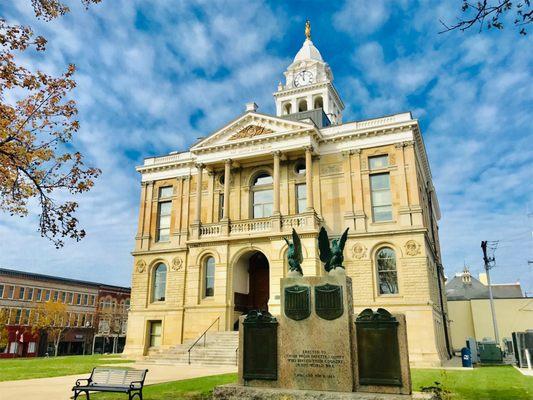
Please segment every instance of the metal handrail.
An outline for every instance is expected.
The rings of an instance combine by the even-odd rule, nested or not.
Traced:
[[[217,324],[217,332],[219,329],[220,316],[218,316],[215,320],[190,347],[188,350],[188,363],[190,366],[191,362],[191,351],[202,338],[203,336],[204,340],[203,345],[205,348],[206,342],[206,335],[207,333],[216,322]]]

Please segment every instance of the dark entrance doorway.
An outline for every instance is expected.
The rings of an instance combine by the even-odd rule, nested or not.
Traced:
[[[270,287],[269,280],[269,264],[267,259],[263,253],[256,251],[256,252],[245,254],[239,259],[234,267],[234,293],[235,311],[245,314],[252,310],[268,310],[269,292]]]

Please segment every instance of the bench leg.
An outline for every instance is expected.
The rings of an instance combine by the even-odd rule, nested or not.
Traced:
[[[137,391],[139,392],[134,392],[136,393],[129,392],[129,400],[133,400],[135,396],[138,396],[139,400],[142,400],[142,391]]]

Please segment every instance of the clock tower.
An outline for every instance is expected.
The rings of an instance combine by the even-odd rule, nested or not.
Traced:
[[[278,86],[278,90],[274,95],[276,103],[276,116],[290,116],[297,119],[298,114],[313,110],[322,109],[331,124],[340,124],[342,120],[342,113],[344,105],[337,91],[333,85],[333,74],[328,64],[324,62],[320,53],[311,40],[311,32],[309,20],[307,21],[305,31],[306,39],[292,62],[284,73],[285,77],[285,86],[280,82]],[[305,114],[300,115],[305,119]]]

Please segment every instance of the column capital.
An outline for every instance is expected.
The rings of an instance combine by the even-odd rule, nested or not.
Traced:
[[[362,151],[362,149],[360,148],[356,148],[358,149],[352,149],[352,154],[360,155]]]
[[[225,165],[228,165],[229,163],[230,167],[233,161],[231,158],[228,158],[224,160]]]
[[[275,157],[280,158],[282,155],[283,154],[282,151],[278,150],[274,151],[273,150],[272,155]]]
[[[342,151],[342,155],[345,157],[349,157],[350,156],[354,153],[353,150],[349,149],[351,150],[348,150]]]
[[[198,170],[203,170],[205,168],[205,164],[201,163],[196,163],[195,166]]]
[[[314,150],[313,146],[311,145],[306,145],[308,146],[304,146],[304,150],[307,152],[311,152],[311,154]]]
[[[404,147],[411,147],[415,145],[415,142],[411,140],[410,141],[406,141],[402,143]]]

